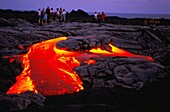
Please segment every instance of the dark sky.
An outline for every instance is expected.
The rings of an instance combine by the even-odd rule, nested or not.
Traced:
[[[66,9],[68,11],[80,9],[84,10],[87,12],[102,11],[116,13],[143,13],[170,14],[170,0],[0,0],[0,9],[5,9],[24,10],[36,10],[39,8],[45,8],[48,6],[52,7],[56,9],[58,7],[62,7]]]

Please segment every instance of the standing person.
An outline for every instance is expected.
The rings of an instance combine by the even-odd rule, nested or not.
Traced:
[[[50,10],[49,5],[46,9],[47,19],[47,24],[49,24],[50,20]]]
[[[104,23],[105,22],[105,18],[106,16],[104,12],[102,12],[101,17],[101,23]]]
[[[53,11],[53,21],[57,20],[56,19],[56,11]]]
[[[100,12],[98,12],[97,17],[98,23],[101,23],[101,16]]]
[[[64,8],[62,13],[63,21],[66,22],[66,13],[67,13]]]
[[[145,17],[144,21],[144,25],[147,26],[148,25],[148,21]]]
[[[47,11],[45,11],[44,16],[44,23],[48,23],[48,16]]]
[[[59,22],[60,16],[59,8],[57,8],[56,11],[56,18],[57,22]]]
[[[38,12],[38,23],[40,23],[41,19],[41,9],[39,7]]]
[[[98,16],[97,18],[98,15],[96,11],[94,14],[94,22],[97,22],[98,20]]]
[[[41,12],[41,17],[40,24],[41,26],[44,22],[44,16],[45,12],[44,9],[45,11],[44,7]]]
[[[63,16],[62,15],[63,11],[62,7],[60,7],[59,14],[59,21],[61,22],[63,20]]]
[[[53,8],[51,8],[50,13],[50,21],[53,21],[54,19],[54,13]]]

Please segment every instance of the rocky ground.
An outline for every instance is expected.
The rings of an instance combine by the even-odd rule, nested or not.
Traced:
[[[0,110],[5,111],[25,111],[23,112],[42,111],[44,112],[49,111],[80,112],[98,111],[101,112],[110,112],[114,111],[121,112],[144,112],[162,111],[165,109],[169,109],[168,104],[170,96],[169,90],[170,88],[170,44],[169,45],[170,37],[170,26],[152,26],[126,25],[121,25],[106,23],[102,24],[89,22],[71,22],[63,23],[51,22],[49,25],[45,24],[41,26],[38,24],[34,24],[22,19],[14,19],[12,18],[8,19],[0,18],[0,22],[2,26],[0,26],[0,97],[1,95],[0,102]],[[145,60],[122,57],[104,57],[99,59],[95,59],[97,62],[93,65],[88,65],[84,63],[74,69],[80,77],[84,83],[85,90],[76,93],[57,96],[48,96],[44,97],[41,95],[36,95],[30,92],[27,92],[20,95],[9,95],[3,94],[16,82],[15,77],[19,75],[22,71],[22,65],[18,58],[11,60],[14,57],[27,53],[29,47],[35,43],[54,38],[60,37],[61,36],[66,36],[70,38],[64,42],[58,43],[57,46],[68,48],[70,50],[86,50],[95,47],[101,47],[104,49],[108,50],[107,42],[120,48],[139,55],[151,56],[155,61],[153,62]]]

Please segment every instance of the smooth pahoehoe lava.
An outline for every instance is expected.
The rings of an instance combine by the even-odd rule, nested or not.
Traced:
[[[83,83],[79,77],[73,69],[74,67],[79,66],[81,62],[85,62],[89,64],[92,64],[96,62],[90,58],[94,57],[99,58],[102,56],[121,56],[135,58],[140,58],[145,59],[150,61],[154,61],[153,60],[152,58],[148,56],[136,55],[118,48],[110,44],[109,45],[111,48],[111,52],[98,48],[94,48],[90,50],[85,52],[73,51],[69,51],[62,49],[57,48],[56,43],[60,41],[63,41],[67,39],[67,37],[59,37],[61,38],[57,38],[41,42],[33,45],[29,48],[29,52],[23,56],[22,60],[23,66],[24,69],[20,75],[16,77],[16,82],[7,92],[7,94],[19,94],[26,91],[32,91],[36,93],[40,93],[44,95],[58,95],[68,93],[72,93],[77,92],[84,89],[82,85]]]

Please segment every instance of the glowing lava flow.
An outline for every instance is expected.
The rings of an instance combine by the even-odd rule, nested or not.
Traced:
[[[105,50],[101,50],[100,48],[95,49],[91,49],[89,52],[96,54],[102,54],[103,55],[104,54],[108,56],[110,55],[111,56],[119,56],[120,58],[120,56],[124,57],[137,58],[144,59],[150,61],[154,61],[151,57],[147,56],[139,55],[134,54],[129,52],[116,47],[110,44],[109,45],[111,48],[111,52]]]
[[[139,58],[146,59],[150,61],[154,61],[151,57],[143,56],[136,55],[120,49],[115,47],[110,44],[108,45],[112,48],[112,52],[104,51],[106,50],[101,50],[100,48],[96,49],[92,49],[89,51],[91,54],[87,53],[83,53],[70,51],[63,50],[56,47],[56,43],[62,40],[66,40],[68,38],[64,37],[54,39],[50,40],[35,44],[35,45],[31,46],[28,53],[24,55],[23,60],[24,69],[21,75],[17,76],[17,82],[8,90],[7,94],[18,94],[29,90],[34,92],[36,93],[40,93],[44,95],[57,95],[61,94],[77,92],[81,90],[83,90],[82,82],[78,76],[73,69],[74,67],[79,66],[82,61],[91,64],[95,63],[95,61],[94,60],[90,60],[91,57],[101,57],[98,55],[115,56],[122,56]]]
[[[44,95],[54,95],[68,93],[78,92],[78,91],[83,89],[81,80],[80,80],[78,76],[72,69],[80,64],[74,57],[74,56],[78,53],[61,50],[56,48],[55,44],[59,41],[67,39],[66,37],[62,37],[60,38],[54,39],[39,43],[34,45],[30,47],[29,52],[25,55],[23,59],[24,69],[21,75],[20,75],[16,78],[17,82],[11,87],[7,93],[8,94],[18,94],[20,93],[28,90],[33,91],[36,93],[40,93]]]

